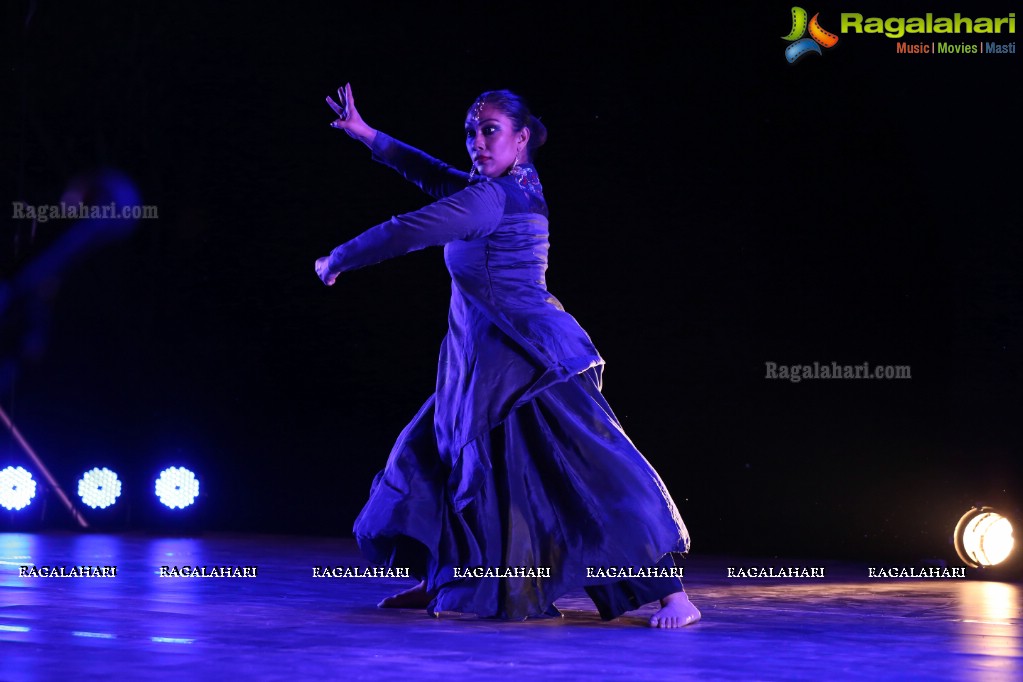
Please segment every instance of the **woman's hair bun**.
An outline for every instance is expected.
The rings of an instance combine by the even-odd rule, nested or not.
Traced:
[[[534,115],[530,114],[528,126],[530,130],[530,140],[528,144],[531,151],[536,149],[543,145],[547,139],[547,130],[543,123]]]

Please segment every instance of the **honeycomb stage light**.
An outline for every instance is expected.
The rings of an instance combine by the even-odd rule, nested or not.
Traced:
[[[21,467],[8,466],[0,472],[0,506],[10,511],[16,511],[27,507],[35,496],[36,490],[36,483],[29,472]]]
[[[194,502],[199,493],[199,482],[194,473],[183,467],[170,467],[161,472],[155,484],[155,492],[161,503],[172,509],[184,509]]]
[[[954,543],[956,551],[962,561],[973,568],[979,568],[995,566],[1005,561],[1012,552],[1014,545],[1012,524],[1006,516],[989,507],[974,507],[963,515],[956,526],[954,537]]]
[[[105,509],[113,505],[121,493],[122,484],[116,473],[105,467],[103,468],[94,468],[84,473],[82,477],[78,482],[78,493],[84,504],[94,509]]]

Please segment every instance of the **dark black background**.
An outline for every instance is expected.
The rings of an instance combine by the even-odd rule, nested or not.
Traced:
[[[1018,55],[899,55],[888,37],[843,35],[838,46],[790,66],[783,57],[790,5],[721,8],[677,2],[670,10],[641,4],[393,4],[305,3],[295,7],[234,3],[7,3],[4,174],[10,202],[55,203],[73,174],[108,165],[128,173],[160,216],[82,263],[63,279],[46,356],[25,365],[1,402],[68,490],[84,469],[103,464],[124,472],[130,527],[146,527],[152,476],[167,462],[190,463],[203,478],[202,523],[210,529],[346,535],[396,435],[431,392],[450,286],[439,250],[428,250],[342,277],[331,290],[316,280],[312,261],[364,229],[428,200],[328,122],[333,118],[323,99],[347,79],[369,124],[468,169],[460,127],[466,108],[482,90],[507,87],[525,94],[550,131],[538,163],[551,211],[550,288],[589,332],[608,363],[604,392],[632,439],[662,474],[694,536],[694,551],[855,557],[944,556],[956,518],[974,502],[1020,508],[1022,281],[1018,193],[1020,74]],[[910,381],[767,381],[767,363],[910,364]],[[1013,3],[807,5],[836,33],[841,10],[888,16],[957,10],[971,16],[1006,16]],[[7,277],[42,252],[70,223],[10,221],[2,255]],[[25,464],[19,449],[5,436],[1,461]],[[67,523],[50,497],[46,523]]]

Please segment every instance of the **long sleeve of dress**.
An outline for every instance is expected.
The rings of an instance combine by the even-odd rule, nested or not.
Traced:
[[[405,178],[436,199],[446,197],[465,188],[468,183],[469,175],[419,150],[378,131],[371,148],[374,160],[384,164],[400,173]]]
[[[334,249],[330,255],[330,269],[339,273],[360,268],[431,246],[443,245],[456,240],[474,239],[488,235],[498,227],[503,217],[506,198],[504,190],[496,183],[478,183],[416,211],[393,217]]]

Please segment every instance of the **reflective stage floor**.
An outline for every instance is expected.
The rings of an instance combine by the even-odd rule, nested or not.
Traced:
[[[703,613],[703,621],[677,631],[652,630],[644,625],[654,605],[604,624],[583,592],[559,600],[562,619],[505,623],[446,613],[435,619],[421,611],[377,609],[376,601],[415,582],[392,578],[313,577],[314,567],[365,566],[352,540],[320,538],[208,534],[193,538],[165,538],[143,535],[0,533],[0,680],[64,680],[77,676],[110,679],[216,679],[232,673],[240,680],[536,679],[545,680],[834,680],[838,679],[1023,680],[1020,584],[949,578],[870,578],[868,566],[792,560],[691,556],[684,567],[686,591]],[[754,567],[807,568],[824,567],[824,578],[733,577]],[[193,566],[226,567],[242,575],[246,567],[256,567],[256,577],[160,577],[160,573]],[[78,566],[102,575],[102,567],[117,567],[114,577],[42,577],[43,572],[71,572]]]

